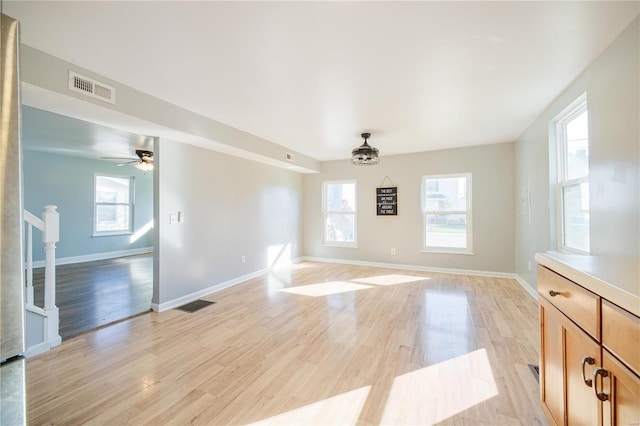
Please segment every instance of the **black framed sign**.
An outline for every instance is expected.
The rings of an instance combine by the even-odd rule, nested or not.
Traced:
[[[391,187],[376,187],[377,213],[378,216],[397,216],[397,201],[398,189],[396,185]]]

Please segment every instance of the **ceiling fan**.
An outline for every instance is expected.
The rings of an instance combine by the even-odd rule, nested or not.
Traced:
[[[102,157],[102,159],[113,160],[129,160],[116,165],[119,166],[123,166],[127,164],[133,164],[137,168],[145,173],[153,169],[154,160],[153,159],[153,152],[146,150],[135,150],[135,153],[138,157],[138,159],[127,157]]]

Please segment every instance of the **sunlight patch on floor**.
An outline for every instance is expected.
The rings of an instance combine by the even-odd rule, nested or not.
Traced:
[[[399,376],[395,377],[380,424],[411,424],[430,425],[440,422],[498,395],[497,388],[485,348]]]
[[[354,282],[384,286],[401,284],[426,280],[431,279],[427,277],[421,277],[404,275],[392,274],[388,274],[390,275],[374,276],[375,277],[362,278],[351,280]]]
[[[314,297],[325,296],[335,294],[343,293],[371,288],[371,286],[343,281],[332,281],[330,282],[315,284],[293,287],[281,289],[280,291],[290,293]]]
[[[325,425],[339,425],[356,424],[362,410],[366,401],[370,390],[370,386],[366,386],[354,390],[282,413],[272,417],[260,420],[251,425],[302,425],[306,424]]]

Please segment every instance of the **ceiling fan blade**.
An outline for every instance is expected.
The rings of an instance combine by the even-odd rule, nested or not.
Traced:
[[[101,157],[101,159],[110,160],[123,160],[138,161],[137,159],[130,157]]]
[[[118,164],[117,165],[118,167],[130,164],[139,162],[139,160],[133,160],[125,162]]]

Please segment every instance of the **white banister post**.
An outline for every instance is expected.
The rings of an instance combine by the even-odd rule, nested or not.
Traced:
[[[26,280],[26,300],[27,304],[32,305],[34,304],[33,274],[33,258],[32,254],[33,250],[32,236],[33,226],[31,223],[27,223],[27,243]]]
[[[59,314],[57,306],[55,304],[55,245],[59,240],[59,215],[56,210],[57,206],[47,205],[43,214],[43,220],[45,223],[45,229],[43,233],[43,242],[45,246],[45,296],[44,309],[47,315],[47,323],[46,332],[51,346],[55,346],[61,343],[61,339],[59,335]]]

